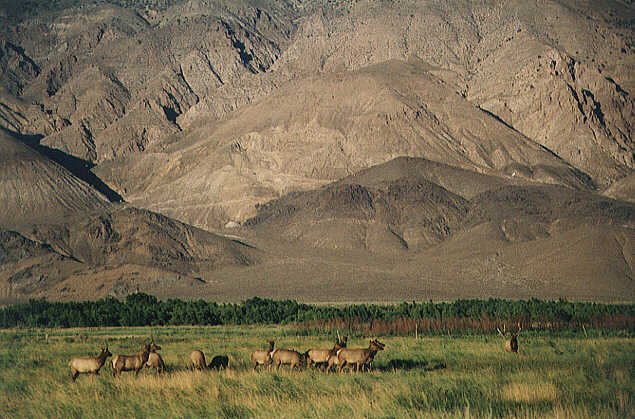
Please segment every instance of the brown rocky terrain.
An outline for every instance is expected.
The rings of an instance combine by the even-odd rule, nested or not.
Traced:
[[[328,301],[505,296],[626,300],[633,299],[634,173],[635,154],[632,133],[635,78],[635,7],[622,1],[590,2],[567,0],[480,2],[411,0],[384,2],[366,1],[65,0],[60,2],[0,1],[0,283],[5,301],[34,295],[70,299],[126,294],[138,288],[158,295],[238,299],[254,295]]]

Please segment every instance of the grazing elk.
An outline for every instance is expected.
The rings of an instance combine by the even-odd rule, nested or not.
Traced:
[[[505,324],[502,332],[498,327],[497,329],[498,333],[504,338],[506,338],[505,345],[505,350],[508,352],[518,353],[519,346],[518,343],[518,336],[522,328],[520,322],[518,324],[518,328],[517,332],[511,333],[511,337],[507,340],[506,335]]]
[[[75,357],[70,360],[69,365],[72,379],[74,382],[80,373],[89,373],[93,375],[99,375],[99,371],[105,363],[107,357],[112,356],[107,346],[101,349],[100,355],[96,357]]]
[[[120,376],[121,372],[128,371],[135,371],[135,376],[137,376],[139,372],[144,366],[147,363],[150,352],[151,345],[145,344],[142,349],[142,353],[135,355],[115,355],[111,362],[113,372],[113,376],[116,377]]]
[[[229,357],[225,355],[216,355],[209,364],[207,369],[214,369],[218,370],[223,369],[227,369],[228,367],[229,361]]]
[[[337,357],[338,351],[346,346],[347,340],[346,336],[343,341],[336,340],[332,349],[311,349],[306,351],[304,355],[307,361],[307,367],[310,367],[312,363],[319,364],[325,364],[326,368],[328,368],[328,362],[331,357]]]
[[[161,356],[155,351],[161,350],[161,347],[155,344],[153,339],[149,347],[150,351],[147,362],[145,364],[146,367],[151,368],[155,368],[155,372],[158,374],[161,374],[165,372],[165,365],[163,360]]]
[[[190,353],[190,357],[189,366],[191,369],[206,370],[207,366],[204,354],[201,350],[195,350]]]
[[[290,371],[297,367],[299,370],[303,357],[303,355],[298,352],[294,350],[282,349],[275,349],[271,354],[271,358],[276,367],[276,370],[278,370],[281,364],[290,364]]]
[[[258,365],[263,365],[269,368],[272,362],[272,358],[271,356],[274,349],[274,342],[269,340],[269,350],[256,350],[251,353],[251,359],[253,363],[253,370],[255,371]]]
[[[344,348],[339,351],[338,358],[338,372],[341,372],[344,366],[348,364],[356,366],[356,372],[365,365],[371,362],[377,352],[384,349],[385,345],[381,343],[376,339],[370,341],[369,347],[365,349],[361,348],[359,349],[354,349]]]

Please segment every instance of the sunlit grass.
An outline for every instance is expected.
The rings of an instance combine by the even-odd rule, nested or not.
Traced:
[[[48,342],[43,330],[13,330],[0,332],[0,417],[359,417],[517,417],[524,418],[633,417],[633,340],[629,338],[558,338],[528,334],[521,339],[521,354],[504,353],[501,339],[491,336],[438,337],[415,339],[407,337],[380,337],[387,349],[376,356],[374,370],[369,373],[326,373],[314,368],[290,372],[286,366],[278,370],[253,372],[249,357],[251,350],[264,348],[268,339],[275,339],[277,347],[293,348],[301,352],[313,347],[330,347],[334,336],[297,336],[291,328],[270,326],[266,327],[191,327],[49,330]],[[108,362],[98,376],[80,375],[76,382],[71,382],[68,361],[75,355],[96,355],[107,342],[112,353],[134,354],[151,335],[162,347],[161,354],[167,366],[167,373],[159,376],[152,370],[143,370],[137,378],[130,371],[115,380]],[[203,349],[209,363],[214,355],[224,354],[230,357],[230,369],[222,371],[191,371],[186,368],[189,352],[194,349]],[[367,347],[368,339],[351,337],[349,347]]]

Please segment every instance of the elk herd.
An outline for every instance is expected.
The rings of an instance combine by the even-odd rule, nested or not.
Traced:
[[[275,341],[269,341],[267,350],[256,350],[252,352],[250,357],[254,372],[260,366],[264,368],[271,369],[274,365],[277,371],[281,365],[289,365],[289,370],[300,369],[304,364],[309,368],[313,365],[319,368],[323,367],[325,372],[330,372],[335,369],[340,373],[345,367],[354,368],[356,372],[371,371],[374,358],[378,352],[384,350],[385,345],[376,339],[370,340],[368,348],[347,348],[348,337],[341,339],[336,339],[332,348],[328,349],[310,349],[303,353],[290,349],[283,349],[275,348]],[[162,348],[155,343],[151,335],[151,343],[143,345],[140,353],[133,355],[115,355],[110,363],[114,377],[119,377],[124,371],[134,371],[136,376],[143,367],[154,368],[156,373],[160,374],[165,372],[165,364],[158,351]],[[72,381],[75,381],[79,373],[98,375],[106,360],[112,354],[106,345],[97,357],[76,357],[70,360],[69,364]],[[193,370],[217,370],[229,368],[229,357],[225,355],[216,355],[208,365],[204,354],[201,350],[196,349],[191,352],[187,363],[189,368]],[[518,336],[522,330],[519,323],[518,330],[507,338],[506,330],[497,329],[498,333],[505,338],[505,351],[518,353]]]

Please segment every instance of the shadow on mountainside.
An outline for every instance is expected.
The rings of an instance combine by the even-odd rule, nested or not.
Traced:
[[[117,203],[124,202],[123,197],[112,189],[91,171],[95,165],[89,161],[70,155],[59,150],[44,146],[38,143],[44,137],[40,134],[32,135],[25,135],[0,127],[1,130],[16,139],[65,168],[75,176],[91,186],[107,198],[111,202]]]

